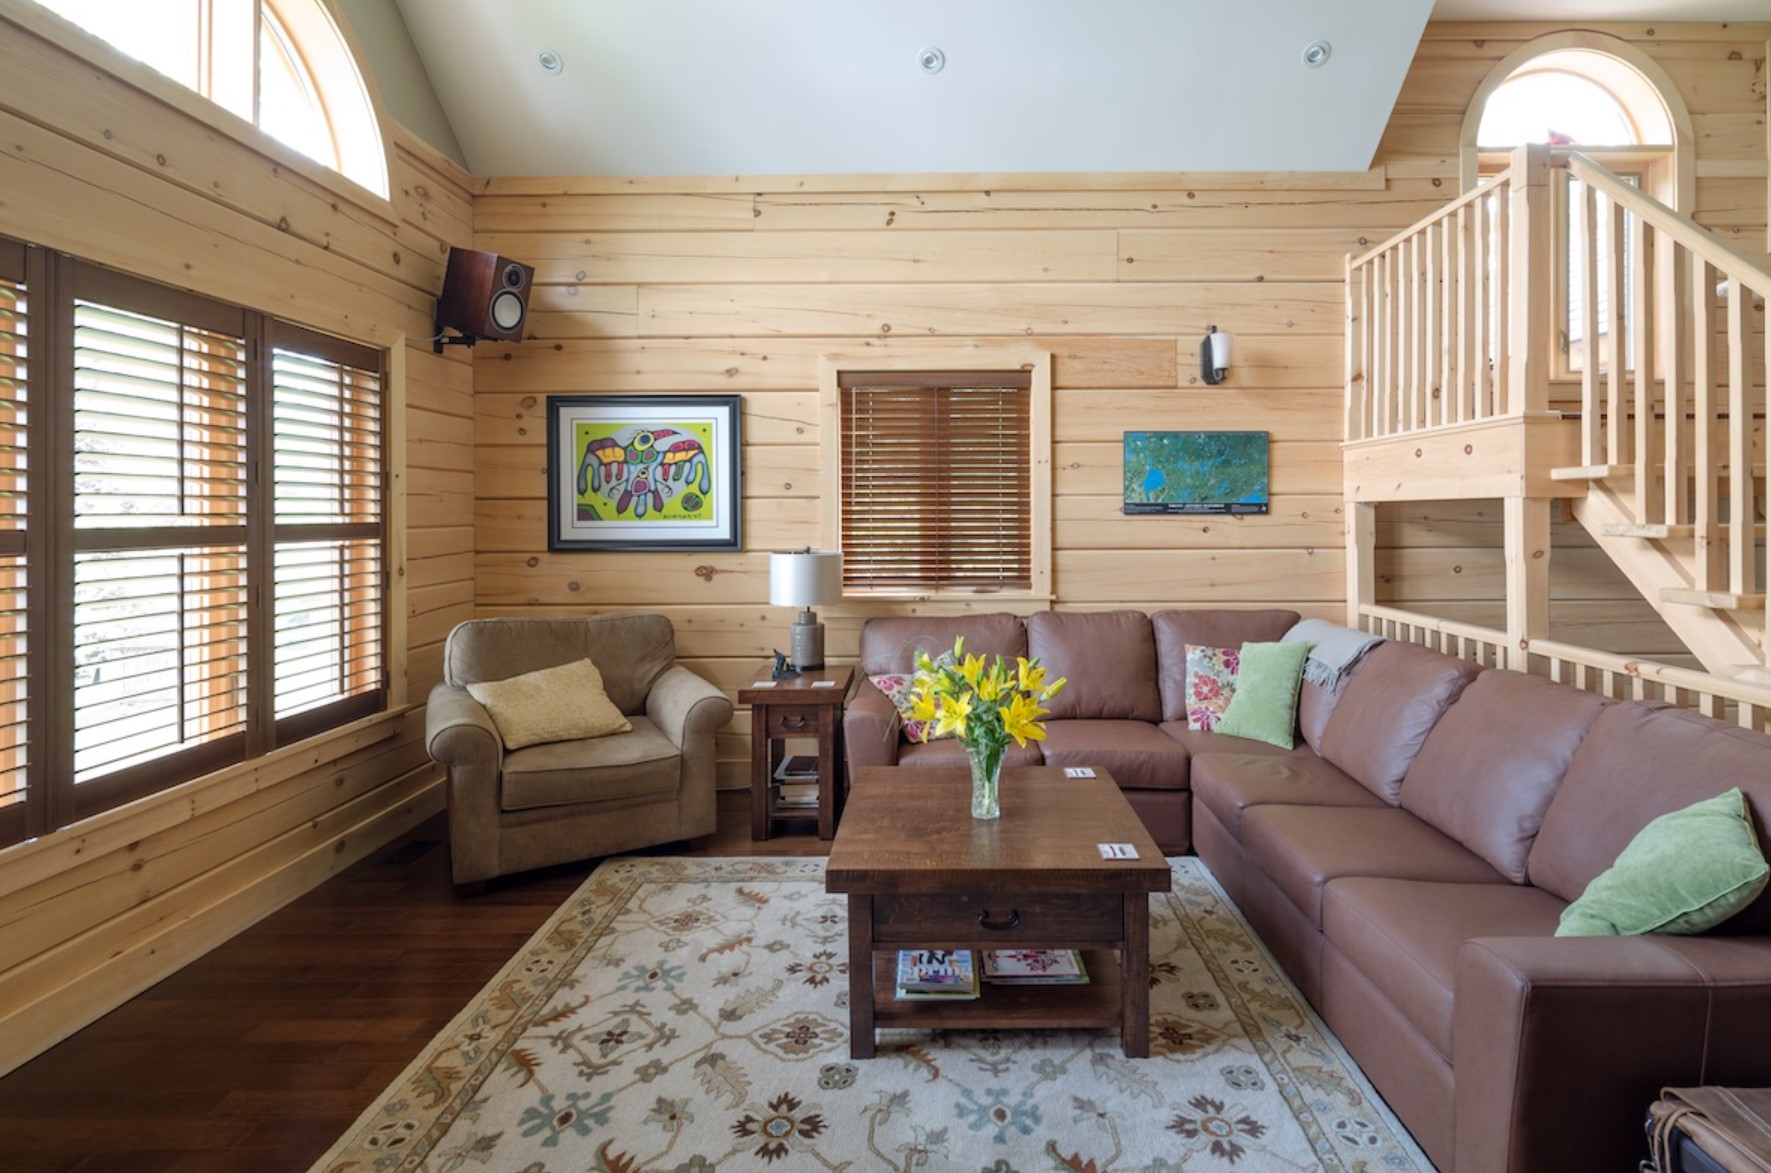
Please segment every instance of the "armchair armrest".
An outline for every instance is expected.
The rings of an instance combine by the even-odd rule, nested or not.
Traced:
[[[848,701],[842,718],[849,779],[852,785],[856,771],[864,766],[891,766],[897,764],[900,738],[900,717],[892,701],[869,680],[862,676]]]
[[[1710,1083],[1757,1084],[1771,1082],[1771,1050],[1763,1047],[1764,1023],[1771,1020],[1771,937],[1484,938],[1462,944],[1455,968],[1453,1047],[1456,1093],[1456,1167],[1524,1173],[1574,1168],[1631,1167],[1644,1155],[1640,1120],[1661,1087]]]
[[[720,689],[682,666],[672,666],[655,681],[646,701],[646,714],[666,737],[680,750],[686,750],[690,742],[705,737],[710,755],[713,735],[730,721],[734,711],[734,704]]]
[[[427,750],[433,759],[449,767],[485,767],[497,772],[502,756],[502,741],[490,714],[462,687],[439,682],[430,691],[426,712],[426,736]]]

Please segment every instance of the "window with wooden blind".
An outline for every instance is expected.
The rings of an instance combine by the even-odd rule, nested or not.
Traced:
[[[28,730],[27,641],[29,636],[25,570],[29,496],[26,481],[29,392],[26,374],[30,333],[24,248],[14,243],[0,240],[0,844],[23,838],[26,828]]]
[[[382,353],[50,252],[0,240],[0,844],[35,835],[372,712],[387,699]]]
[[[834,472],[835,525],[827,527],[826,544],[841,543],[845,591],[888,594],[1049,593],[1049,361],[1042,354],[997,367],[959,370],[831,366],[826,376],[827,422],[835,427],[835,444],[826,437],[826,463]]]

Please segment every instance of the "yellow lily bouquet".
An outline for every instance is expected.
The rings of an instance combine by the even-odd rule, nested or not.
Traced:
[[[1020,747],[1046,736],[1039,719],[1049,712],[1040,705],[1056,696],[1066,684],[1065,677],[1049,682],[1039,660],[1017,657],[1012,667],[1000,654],[987,666],[984,656],[966,655],[962,636],[949,654],[934,660],[920,650],[915,657],[916,674],[911,685],[911,717],[924,723],[922,739],[953,734],[965,746],[973,782],[972,811],[974,818],[992,819],[1000,815],[999,784],[1002,759],[1011,738]]]

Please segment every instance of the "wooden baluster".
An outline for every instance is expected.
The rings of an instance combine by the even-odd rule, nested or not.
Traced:
[[[1483,419],[1491,415],[1492,369],[1490,362],[1488,335],[1489,288],[1492,275],[1490,262],[1492,257],[1490,226],[1494,196],[1490,194],[1471,203],[1474,252],[1473,259],[1472,334],[1471,350],[1473,419]]]
[[[1363,332],[1365,327],[1364,318],[1358,313],[1360,273],[1349,257],[1344,266],[1344,294],[1345,338],[1343,401],[1343,440],[1362,439],[1360,401],[1363,394],[1360,357],[1366,341]]]
[[[1607,308],[1605,316],[1607,341],[1606,462],[1617,464],[1626,463],[1625,429],[1627,420],[1625,404],[1626,367],[1625,362],[1626,307],[1624,292],[1626,288],[1624,277],[1625,239],[1622,208],[1607,196],[1605,202],[1603,254],[1607,260],[1605,286]]]
[[[1524,410],[1531,381],[1513,361],[1516,343],[1510,335],[1513,321],[1521,320],[1529,332],[1531,319],[1543,317],[1525,307],[1549,304],[1532,300],[1532,293],[1511,286],[1515,272],[1522,283],[1532,268],[1531,256],[1514,256],[1514,247],[1528,250],[1534,207],[1527,210],[1526,201],[1534,198],[1524,179],[1524,167],[1518,167],[1506,193],[1497,199],[1494,220],[1492,303],[1493,311],[1491,342],[1494,393],[1491,414],[1514,413]],[[1521,299],[1519,313],[1515,319],[1511,302],[1515,295]],[[1517,357],[1522,361],[1532,351],[1528,340]],[[1541,372],[1538,381],[1542,383],[1547,371]],[[1548,274],[1547,258],[1542,265]]]
[[[1374,435],[1388,435],[1394,430],[1392,426],[1393,370],[1391,359],[1394,325],[1392,310],[1393,298],[1390,286],[1390,252],[1386,250],[1378,255],[1373,262],[1376,275],[1377,333],[1373,356],[1373,382],[1376,399],[1374,419]]]
[[[1632,215],[1628,217],[1631,259],[1629,281],[1631,295],[1629,343],[1634,379],[1635,446],[1634,451],[1635,475],[1634,480],[1635,522],[1646,524],[1662,519],[1663,498],[1654,492],[1659,433],[1656,421],[1654,379],[1650,348],[1654,317],[1652,311],[1652,235],[1641,217]]]
[[[1722,564],[1718,510],[1719,463],[1715,451],[1716,409],[1712,351],[1714,339],[1714,268],[1700,256],[1692,252],[1689,256],[1692,336],[1691,365],[1693,379],[1691,453],[1694,478],[1692,508],[1695,538],[1694,579],[1697,590],[1715,591],[1721,576]]]
[[[1455,416],[1458,421],[1475,418],[1475,398],[1472,390],[1474,363],[1472,356],[1476,280],[1474,274],[1478,254],[1472,242],[1470,204],[1459,206],[1457,213],[1457,232],[1456,351]]]
[[[1603,450],[1602,414],[1597,389],[1599,345],[1598,336],[1595,195],[1591,187],[1577,180],[1568,183],[1568,196],[1573,214],[1571,229],[1578,247],[1574,271],[1568,274],[1568,286],[1580,295],[1581,401],[1581,430],[1582,464],[1590,466],[1608,463]]]
[[[1751,413],[1749,407],[1747,349],[1750,339],[1745,313],[1746,292],[1737,277],[1727,282],[1725,317],[1728,389],[1729,531],[1726,554],[1729,592],[1746,595],[1757,592],[1754,525],[1755,515]]]
[[[1440,223],[1440,248],[1438,262],[1439,284],[1439,347],[1438,364],[1439,418],[1442,423],[1452,423],[1456,418],[1453,402],[1456,394],[1452,379],[1456,341],[1455,297],[1456,273],[1454,266],[1455,250],[1452,221],[1448,218]]]
[[[1670,524],[1688,524],[1688,465],[1685,380],[1687,347],[1685,342],[1686,302],[1686,268],[1682,261],[1683,249],[1670,237],[1662,238],[1657,231],[1656,267],[1656,315],[1658,328],[1657,348],[1664,388],[1664,520]]]
[[[1422,343],[1421,238],[1418,234],[1403,241],[1403,255],[1405,263],[1405,312],[1407,325],[1404,333],[1407,395],[1407,431],[1412,432],[1424,427],[1421,358]]]

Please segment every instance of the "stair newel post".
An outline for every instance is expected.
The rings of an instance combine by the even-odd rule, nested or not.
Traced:
[[[1516,415],[1548,411],[1554,243],[1552,207],[1550,149],[1546,144],[1527,144],[1512,151],[1508,238],[1508,267],[1511,279],[1504,292],[1507,301],[1505,347],[1506,367],[1505,414]]]
[[[1553,499],[1510,496],[1504,499],[1504,544],[1506,589],[1507,667],[1520,672],[1529,672],[1530,641],[1546,639],[1549,634],[1549,579]]]
[[[1344,507],[1346,522],[1347,626],[1365,631],[1363,609],[1375,605],[1375,578],[1376,504],[1353,500],[1350,484],[1345,491]]]

